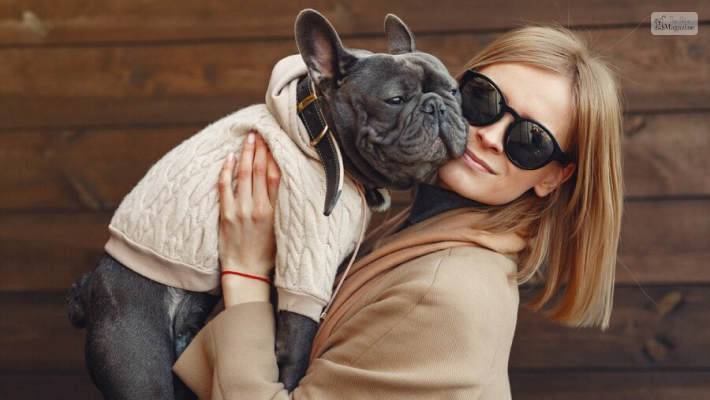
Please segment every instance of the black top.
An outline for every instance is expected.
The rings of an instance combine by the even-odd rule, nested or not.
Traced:
[[[410,213],[407,222],[401,229],[411,226],[426,219],[444,212],[463,207],[482,207],[486,206],[485,204],[469,199],[453,191],[438,186],[422,183],[417,189]]]

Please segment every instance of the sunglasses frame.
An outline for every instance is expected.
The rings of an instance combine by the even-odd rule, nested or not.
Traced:
[[[484,124],[475,124],[470,121],[467,122],[473,126],[485,126],[490,125],[501,119],[507,111],[515,118],[508,126],[504,138],[504,150],[509,160],[518,167],[525,170],[536,170],[541,168],[553,161],[557,161],[564,166],[570,162],[570,158],[567,154],[563,152],[550,130],[540,123],[530,118],[522,117],[512,108],[508,105],[501,89],[488,77],[470,69],[465,72],[461,78],[459,88],[462,98],[464,94],[463,90],[466,84],[475,78],[479,78],[483,79],[492,85],[498,93],[502,101],[500,112],[492,119]],[[553,145],[553,150],[551,155],[541,164],[532,168],[522,165],[514,159],[508,151],[507,145],[509,136],[514,126],[524,121],[528,121],[539,127],[551,138]]]

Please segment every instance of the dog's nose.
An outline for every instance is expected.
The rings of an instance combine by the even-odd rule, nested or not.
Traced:
[[[440,98],[436,97],[431,97],[426,100],[422,106],[424,112],[440,119],[444,117],[446,112],[446,107],[444,103]]]

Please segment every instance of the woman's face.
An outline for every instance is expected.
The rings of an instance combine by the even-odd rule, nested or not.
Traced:
[[[504,150],[503,141],[506,130],[514,118],[509,112],[491,125],[479,127],[469,125],[467,150],[462,157],[450,161],[438,169],[438,184],[463,196],[485,204],[498,205],[510,202],[532,188],[538,196],[544,197],[573,174],[575,166],[572,162],[564,167],[554,161],[537,170],[524,170],[515,166],[508,158]],[[522,116],[530,118],[545,126],[552,134],[563,151],[569,149],[572,106],[572,88],[568,79],[548,71],[518,63],[498,63],[483,68],[477,71],[488,77],[499,86],[509,106]]]

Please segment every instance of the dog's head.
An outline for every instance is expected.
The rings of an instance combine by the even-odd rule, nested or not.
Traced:
[[[459,157],[465,150],[468,126],[460,111],[461,100],[457,83],[438,59],[431,55],[419,51],[413,34],[399,18],[390,14],[385,18],[385,30],[389,47],[389,54],[374,54],[368,51],[344,48],[337,34],[329,22],[320,14],[312,10],[303,10],[296,20],[296,38],[299,49],[322,99],[321,106],[342,150],[345,167],[368,188],[408,189],[419,183],[451,158]]]

